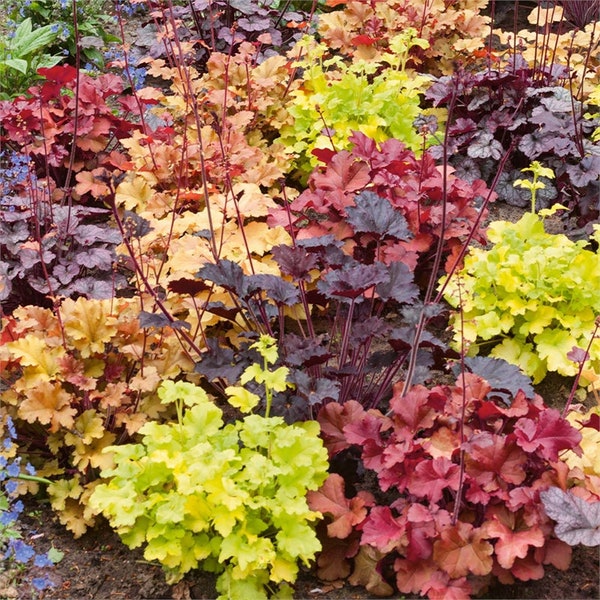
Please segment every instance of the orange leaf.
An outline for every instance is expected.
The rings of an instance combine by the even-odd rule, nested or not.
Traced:
[[[345,487],[343,478],[338,474],[332,472],[318,491],[308,491],[307,499],[311,510],[318,511],[333,518],[332,522],[328,524],[327,531],[329,536],[343,539],[350,535],[354,527],[363,521],[367,515],[366,506],[372,505],[373,499],[369,493],[362,493],[351,499],[346,498],[344,491]]]
[[[492,544],[482,538],[482,532],[471,525],[459,521],[456,525],[448,527],[441,532],[440,538],[434,542],[433,555],[434,561],[453,578],[464,577],[471,573],[477,575],[485,575],[491,572],[493,564],[492,554],[494,550]]]
[[[494,538],[498,538],[495,544],[495,551],[498,562],[504,569],[510,569],[517,558],[524,558],[527,554],[530,547],[540,547],[544,545],[545,539],[542,530],[538,528],[519,531],[514,531],[505,524],[496,519],[486,523],[485,530],[487,536]]]
[[[35,388],[28,389],[26,397],[19,406],[19,417],[30,423],[38,422],[44,425],[50,425],[50,432],[57,432],[60,426],[71,429],[74,424],[74,417],[77,411],[71,407],[72,396],[63,389],[59,383],[40,382]]]

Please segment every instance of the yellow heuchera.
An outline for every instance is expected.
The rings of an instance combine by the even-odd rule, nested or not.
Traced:
[[[581,423],[589,421],[592,417],[596,416],[600,417],[600,406],[595,406],[584,414],[573,411],[567,416],[567,420],[575,427],[579,429],[582,435],[582,441],[579,443],[583,451],[581,457],[571,451],[565,454],[565,460],[571,468],[578,468],[582,470],[584,474],[591,475],[600,476],[600,431],[592,427],[581,427]]]

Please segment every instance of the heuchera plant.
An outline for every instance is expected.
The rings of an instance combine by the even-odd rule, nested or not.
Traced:
[[[411,59],[423,65],[419,70],[436,75],[454,69],[453,59],[458,56],[464,58],[484,46],[490,18],[480,13],[487,4],[487,0],[456,0],[452,2],[441,0],[416,0],[412,2],[397,0],[386,2],[370,2],[366,0],[328,0],[327,5],[338,9],[319,15],[318,34],[330,47],[343,53],[361,58],[387,52],[390,40],[396,35],[412,28],[418,32],[418,37],[426,41],[426,46],[414,47],[411,53]]]
[[[444,296],[449,303],[460,311],[451,316],[456,345],[467,341],[471,356],[484,349],[491,355],[517,365],[537,382],[541,381],[549,370],[568,376],[577,375],[578,367],[570,355],[574,348],[586,348],[595,331],[595,320],[600,311],[600,257],[585,240],[573,241],[562,234],[550,234],[545,231],[543,215],[551,211],[542,211],[542,216],[528,211],[517,222],[495,221],[488,227],[488,237],[492,245],[489,249],[471,247],[465,258],[464,268],[445,284]],[[589,361],[581,379],[583,385],[592,383],[600,369],[600,340],[592,339],[588,349]],[[600,229],[596,226],[593,238],[597,244],[600,239]]]
[[[165,424],[149,423],[142,427],[140,443],[107,448],[114,458],[114,466],[102,469],[102,477],[109,480],[97,486],[90,499],[93,509],[104,514],[128,546],[135,547],[145,544],[144,557],[149,560],[158,560],[164,567],[170,582],[177,582],[190,570],[198,567],[218,574],[217,587],[221,599],[247,597],[265,599],[275,592],[280,597],[291,597],[290,584],[296,580],[299,560],[307,564],[320,548],[313,524],[321,516],[307,506],[306,492],[317,488],[325,479],[328,467],[327,456],[315,420],[286,425],[282,418],[269,416],[271,395],[292,386],[286,381],[287,369],[272,367],[277,359],[276,341],[263,335],[252,347],[261,358],[245,370],[239,384],[226,389],[230,404],[248,414],[259,402],[260,396],[251,390],[262,391],[266,402],[265,415],[252,414],[224,425],[222,412],[200,387],[184,382],[164,382],[157,391],[162,403],[176,406],[177,421]]]
[[[115,270],[115,247],[121,242],[121,235],[110,223],[111,214],[101,202],[110,190],[102,178],[112,174],[117,176],[126,168],[124,155],[119,150],[119,139],[130,135],[137,126],[121,115],[129,111],[139,114],[143,107],[128,96],[122,96],[123,82],[118,76],[108,74],[95,78],[79,73],[72,66],[57,66],[50,69],[39,69],[45,80],[31,90],[31,95],[0,103],[2,155],[2,210],[0,214],[1,251],[0,270],[3,286],[0,297],[8,307],[29,303],[48,305],[47,296],[78,296],[108,298],[125,285],[125,278]]]
[[[454,74],[440,78],[427,90],[426,97],[432,101],[434,106],[452,106],[444,145],[431,149],[438,158],[446,151],[452,165],[456,167],[458,176],[467,179],[482,178],[489,184],[497,174],[496,164],[504,154],[508,152],[508,161],[495,189],[506,203],[523,207],[529,205],[530,195],[513,187],[513,183],[520,175],[520,169],[533,161],[538,161],[553,169],[556,178],[554,184],[546,180],[546,187],[539,196],[537,208],[548,207],[556,197],[579,213],[582,224],[595,219],[598,214],[598,178],[600,174],[600,148],[590,140],[597,123],[593,118],[584,118],[585,109],[561,83],[561,77],[569,72],[566,68],[537,71],[531,67],[517,54],[508,65],[475,73],[459,69]]]
[[[416,29],[409,28],[389,38],[389,51],[374,58],[355,58],[351,61],[334,53],[324,43],[316,44],[313,38],[306,37],[292,52],[299,57],[294,63],[295,68],[302,69],[302,83],[300,88],[290,92],[291,101],[287,108],[293,119],[293,124],[282,126],[279,141],[298,155],[295,165],[306,175],[319,163],[315,155],[325,150],[331,152],[349,149],[351,132],[359,131],[377,142],[392,138],[402,141],[411,150],[419,152],[424,144],[423,137],[414,125],[414,121],[422,112],[420,101],[431,80],[406,67],[410,51],[414,46],[427,47],[427,42],[418,38]]]
[[[28,456],[40,475],[53,478],[47,489],[53,508],[58,512],[60,520],[78,537],[94,522],[94,516],[86,505],[99,470],[110,462],[110,456],[101,452],[106,446],[130,439],[147,420],[159,418],[166,408],[157,401],[154,392],[161,380],[178,376],[182,370],[190,371],[192,367],[172,329],[142,329],[139,322],[140,302],[135,299],[90,300],[81,297],[76,301],[65,299],[52,310],[33,306],[15,308],[12,315],[3,319],[0,358],[2,415],[9,413],[21,433],[19,453]]]
[[[561,482],[561,456],[565,450],[577,450],[582,435],[554,409],[550,409],[513,368],[495,359],[465,359],[466,366],[486,369],[492,378],[502,382],[499,390],[477,375],[462,371],[455,383],[427,388],[416,385],[403,395],[401,383],[396,388],[386,415],[378,410],[365,411],[358,403],[328,404],[318,416],[333,465],[352,458],[357,462],[351,470],[331,474],[319,491],[309,493],[310,507],[324,513],[327,539],[318,560],[320,576],[331,580],[350,575],[350,583],[366,586],[372,593],[389,595],[396,589],[405,594],[417,593],[432,598],[462,598],[481,593],[494,577],[503,583],[542,578],[545,564],[566,570],[570,562],[571,548],[553,537],[553,524],[545,512],[539,498],[540,491]],[[375,478],[374,485],[364,487],[370,473]]]

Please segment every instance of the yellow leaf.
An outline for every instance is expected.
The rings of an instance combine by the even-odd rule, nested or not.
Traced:
[[[30,423],[38,422],[44,425],[50,425],[50,432],[56,432],[61,426],[69,429],[73,427],[76,409],[71,407],[72,396],[62,388],[59,383],[42,382],[36,387],[28,390],[25,398],[19,407],[19,417]]]
[[[129,179],[120,183],[116,189],[115,202],[118,206],[122,206],[127,210],[134,210],[139,211],[144,210],[147,204],[151,199],[154,192],[145,179],[139,176],[134,176]]]
[[[34,384],[43,381],[49,381],[54,378],[60,371],[60,359],[65,356],[65,349],[61,346],[56,346],[52,347],[48,345],[47,341],[36,334],[27,334],[27,335],[6,345],[10,352],[12,357],[20,360],[21,365],[25,367],[23,376],[23,380],[26,380],[28,385]]]
[[[105,344],[109,343],[117,330],[115,317],[111,316],[111,300],[91,300],[80,298],[75,301],[66,298],[61,305],[64,330],[72,345],[80,351],[83,358],[89,358],[92,354],[105,352]]]
[[[535,9],[528,15],[527,19],[528,23],[539,27],[543,27],[548,24],[561,22],[563,17],[563,9],[561,6],[553,5],[548,8],[542,8],[541,6]]]
[[[102,438],[105,432],[104,425],[104,419],[98,415],[97,411],[93,409],[88,409],[75,420],[75,425],[73,429],[65,434],[65,442],[69,445],[75,445],[79,440],[84,444],[90,444],[94,438]]]

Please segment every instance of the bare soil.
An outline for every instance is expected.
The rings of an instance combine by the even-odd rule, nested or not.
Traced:
[[[52,546],[63,552],[65,556],[50,573],[55,586],[39,596],[45,600],[95,600],[214,599],[217,595],[212,575],[196,571],[175,587],[167,585],[160,565],[144,561],[141,551],[128,550],[107,525],[100,526],[76,540],[64,528],[48,508],[32,506],[33,511],[24,521],[27,539],[40,551],[46,551]],[[490,599],[600,599],[600,548],[576,547],[571,567],[566,573],[549,567],[543,580],[518,583],[511,586],[494,586],[483,598]],[[372,597],[363,588],[353,587],[341,582],[327,583],[319,581],[311,571],[305,570],[296,585],[295,599],[334,600],[352,599],[365,600]],[[30,598],[32,594],[21,586],[18,598]],[[395,598],[417,598],[413,596],[395,595]],[[0,589],[0,598],[10,597]]]

